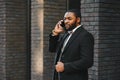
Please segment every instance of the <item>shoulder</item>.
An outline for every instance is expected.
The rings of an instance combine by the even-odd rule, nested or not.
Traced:
[[[79,28],[79,37],[85,38],[88,37],[86,38],[90,38],[94,39],[93,34],[86,29],[82,26]]]

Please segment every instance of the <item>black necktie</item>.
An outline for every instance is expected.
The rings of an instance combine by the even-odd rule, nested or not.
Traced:
[[[67,37],[68,39],[68,36],[73,32],[71,31],[67,32],[66,32],[63,37],[60,44],[58,55],[59,56],[58,61],[60,61],[62,54],[61,50],[62,50],[64,43],[66,39]]]
[[[68,31],[68,33],[67,31],[63,37],[62,42],[61,40],[61,44],[62,46],[65,40],[69,35],[73,33],[73,31]]]

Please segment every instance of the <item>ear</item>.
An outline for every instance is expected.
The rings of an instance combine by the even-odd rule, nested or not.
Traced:
[[[81,21],[80,17],[77,17],[77,22],[79,25]]]

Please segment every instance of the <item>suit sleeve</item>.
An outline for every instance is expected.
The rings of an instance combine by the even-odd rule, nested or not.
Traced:
[[[93,65],[93,56],[94,52],[93,54],[94,50],[93,51],[94,47],[94,39],[92,35],[90,34],[86,34],[83,38],[81,42],[80,43],[80,48],[78,53],[82,54],[81,55],[80,59],[76,61],[65,63],[64,64],[65,72],[74,72],[88,69],[90,67]]]
[[[56,52],[57,47],[58,43],[59,35],[57,36],[52,36],[52,34],[50,34],[49,37],[49,51],[52,52]]]

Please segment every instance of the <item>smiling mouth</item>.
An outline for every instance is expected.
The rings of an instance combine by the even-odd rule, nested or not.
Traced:
[[[65,27],[68,28],[69,28],[70,25],[69,24],[65,24]]]

